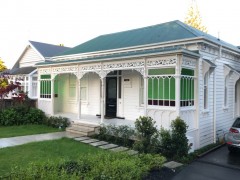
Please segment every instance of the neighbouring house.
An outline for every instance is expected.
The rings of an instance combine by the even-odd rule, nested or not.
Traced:
[[[29,43],[24,50],[21,55],[12,68],[9,73],[11,79],[10,80],[14,82],[17,81],[21,83],[21,91],[27,92],[29,98],[33,99],[37,99],[38,97],[38,87],[37,89],[38,83],[38,79],[37,68],[33,66],[37,63],[49,61],[50,57],[51,57],[58,54],[70,49],[70,48],[58,45],[55,45],[38,42],[33,41],[29,41]]]
[[[232,123],[234,117],[240,115],[240,49],[215,37],[200,31],[177,20],[157,25],[110,34],[102,35],[79,45],[56,56],[52,57],[50,61],[41,62],[36,65],[38,73],[39,84],[38,107],[48,114],[53,115],[59,114],[70,118],[74,121],[82,121],[92,123],[108,123],[117,124],[117,122],[133,124],[136,118],[140,116],[151,116],[156,122],[159,127],[169,128],[171,121],[179,116],[188,124],[188,140],[193,143],[193,149],[197,149],[206,145],[217,141],[228,129]]]

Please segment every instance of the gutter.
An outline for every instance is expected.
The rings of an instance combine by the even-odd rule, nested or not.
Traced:
[[[44,64],[35,64],[34,67],[41,67],[55,65],[73,64],[83,63],[100,62],[104,61],[117,60],[121,59],[121,60],[125,59],[140,58],[145,58],[147,56],[167,55],[176,54],[180,53],[183,54],[187,54],[191,56],[198,57],[199,57],[199,54],[193,53],[195,52],[187,51],[184,49],[180,49],[182,50],[176,50],[161,52],[145,54],[127,56],[119,57],[112,58],[112,57],[100,59],[95,59],[93,58],[89,60],[80,60],[82,59],[76,60],[68,60],[64,62],[65,61],[50,61],[50,63]]]

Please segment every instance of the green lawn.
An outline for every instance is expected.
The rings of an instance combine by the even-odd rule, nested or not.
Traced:
[[[62,131],[61,130],[44,125],[21,125],[19,126],[0,126],[0,138],[12,137],[19,136],[27,135],[38,134],[54,132]]]
[[[35,162],[40,163],[50,161],[57,162],[63,160],[73,160],[80,156],[88,153],[92,153],[96,154],[98,152],[102,152],[103,150],[84,144],[74,141],[76,140],[65,138],[61,138],[63,139],[56,140],[37,142],[27,144],[13,147],[5,148],[0,149],[0,177],[8,174],[14,166],[27,167],[31,162]]]

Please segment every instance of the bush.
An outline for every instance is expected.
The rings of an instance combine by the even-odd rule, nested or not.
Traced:
[[[113,125],[109,125],[107,126],[102,126],[101,125],[100,130],[98,135],[96,135],[96,138],[110,142],[115,143],[119,145],[130,147],[132,146],[133,142],[132,138],[135,132],[131,127],[125,125],[117,126]]]
[[[32,164],[28,169],[22,169],[19,167],[14,170],[8,178],[11,179],[114,179],[118,180],[131,179],[141,179],[148,174],[149,171],[153,168],[160,168],[165,161],[164,157],[157,155],[143,154],[139,156],[130,156],[126,154],[122,153],[98,153],[96,154],[90,154],[80,157],[76,160],[72,161],[65,161],[57,163],[49,163],[51,162],[40,164]]]
[[[28,107],[20,105],[20,106],[13,107],[5,109],[1,111],[0,122],[1,123],[0,125],[6,126],[19,125],[26,124],[26,114],[28,113],[29,109]]]
[[[44,121],[46,117],[43,111],[40,110],[35,108],[31,108],[28,106],[23,105],[19,105],[19,106],[12,107],[5,109],[1,111],[0,120],[0,125],[5,126],[21,125],[26,124],[43,124]]]
[[[187,129],[187,125],[186,124],[183,120],[178,117],[176,119],[172,121],[171,126],[171,131],[165,130],[163,128],[160,130],[160,134],[161,140],[160,150],[165,157],[176,160],[188,155],[189,148],[188,144],[188,140],[186,136]]]
[[[45,114],[42,110],[34,108],[30,108],[27,114],[25,115],[26,119],[25,123],[28,124],[43,124],[46,118]]]
[[[137,141],[135,141],[134,145],[134,149],[144,153],[152,153],[156,152],[156,147],[158,143],[158,133],[157,128],[155,125],[156,122],[150,117],[141,117],[141,116],[137,119],[136,120],[135,125],[137,136]]]
[[[70,120],[69,122],[68,118],[63,117],[59,116],[60,117],[51,116],[46,118],[45,119],[44,124],[48,125],[46,126],[51,126],[51,127],[64,129],[70,125]]]

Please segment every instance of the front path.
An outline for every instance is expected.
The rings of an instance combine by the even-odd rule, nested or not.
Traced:
[[[22,136],[6,138],[0,138],[0,148],[2,148],[14,146],[25,144],[27,143],[40,141],[49,140],[60,139],[64,137],[70,137],[68,138],[77,137],[80,135],[76,135],[65,132],[55,132],[57,133],[52,133],[40,134],[32,135]]]

